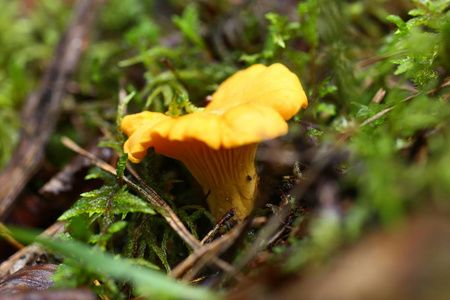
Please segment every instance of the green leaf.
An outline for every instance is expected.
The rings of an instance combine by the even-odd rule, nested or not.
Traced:
[[[405,23],[399,16],[395,15],[390,15],[386,17],[387,20],[396,24],[399,30],[398,32],[404,34],[407,32],[407,27]]]
[[[155,214],[155,212],[147,203],[137,196],[131,194],[126,190],[126,186],[124,186],[120,189],[116,186],[103,186],[102,188],[85,193],[81,195],[83,198],[77,201],[72,208],[65,212],[58,220],[66,220],[78,215],[87,214],[91,216],[95,214],[103,214],[107,211],[114,215],[125,214],[132,212],[140,212],[148,214]]]
[[[120,127],[120,125],[124,116],[125,107],[127,106],[127,105],[135,95],[136,93],[137,92],[133,91],[125,97],[125,98],[118,106],[117,110],[116,125],[118,129],[118,132],[121,132]]]
[[[118,160],[116,169],[117,177],[120,178],[123,176],[126,166],[126,165],[128,158],[128,154],[126,153],[122,155],[119,160]]]
[[[140,258],[129,258],[128,260],[135,264],[139,266],[142,266],[147,268],[156,270],[160,270],[160,268],[156,265],[155,265],[144,259]]]
[[[189,40],[201,48],[206,47],[203,40],[199,33],[201,32],[201,22],[200,24],[197,8],[194,4],[189,4],[184,11],[181,17],[176,15],[172,17],[173,22],[178,26],[185,36]]]
[[[160,28],[153,20],[146,16],[147,17],[143,17],[137,25],[126,32],[125,38],[129,43],[138,48],[144,48],[148,47],[152,43],[157,44],[159,39],[160,33]]]
[[[100,168],[96,167],[91,167],[93,168],[90,168],[88,173],[85,177],[86,180],[93,179],[100,179],[104,181],[107,185],[112,185],[114,184],[116,180],[115,176],[107,172]]]
[[[288,28],[288,18],[284,16],[279,15],[275,13],[267,13],[265,16],[268,21],[270,22],[269,29],[272,39],[273,43],[278,46],[282,48],[286,48],[285,40],[288,40],[290,37],[290,31]]]
[[[167,114],[174,118],[184,114],[184,112],[188,113],[192,113],[192,112],[201,110],[204,108],[199,108],[192,104],[189,100],[187,95],[183,93],[180,93],[176,91],[175,93],[175,97],[174,97],[169,105],[168,111],[165,113]]]
[[[314,136],[322,136],[323,134],[323,132],[314,128],[308,128],[307,132],[308,132],[309,135]]]
[[[336,109],[336,105],[332,103],[321,102],[315,108],[317,113],[322,117],[327,117],[334,116],[337,114]]]
[[[128,223],[125,221],[119,221],[112,224],[111,225],[108,229],[108,232],[113,234],[114,233],[118,232],[126,227]]]
[[[317,47],[319,43],[319,35],[317,23],[320,11],[319,6],[317,0],[307,0],[299,3],[297,9],[300,20],[299,30],[301,34],[308,42],[312,47]]]
[[[144,108],[148,110],[153,101],[157,96],[161,94],[163,96],[164,102],[169,101],[174,98],[174,93],[170,86],[171,85],[165,84],[154,88],[150,95],[147,98]]]
[[[318,88],[318,92],[319,96],[317,97],[321,98],[325,97],[325,96],[333,93],[339,89],[334,85],[329,85],[331,79],[332,78],[328,77],[321,82]]]
[[[416,8],[418,9],[413,9],[408,12],[409,15],[414,16],[422,16],[427,14],[427,11],[426,10],[421,8]]]
[[[399,64],[395,72],[394,71],[394,75],[398,75],[406,72],[414,67],[414,64],[412,60],[408,58],[404,59],[393,60],[394,63],[398,63]]]

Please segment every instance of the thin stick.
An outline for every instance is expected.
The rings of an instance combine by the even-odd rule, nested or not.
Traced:
[[[24,248],[24,245],[23,245],[11,236],[11,233],[7,227],[1,222],[0,223],[0,236],[1,236],[9,243],[14,247],[17,249],[21,249]]]
[[[423,94],[427,95],[432,94],[436,92],[442,88],[448,86],[450,86],[450,78],[445,78],[439,86],[424,93],[420,92],[417,93],[413,95],[407,97],[401,100],[401,102],[405,102],[409,101],[418,96]],[[388,113],[396,107],[395,105],[394,105],[383,110],[371,117],[367,119],[362,123],[358,126],[361,128],[375,121],[383,116]]]
[[[184,274],[187,270],[195,264],[195,262],[202,258],[209,258],[210,259],[214,256],[221,253],[227,249],[239,236],[245,227],[245,221],[233,227],[235,228],[221,237],[206,245],[200,248],[195,251],[189,256],[175,267],[172,272],[171,277],[177,278]],[[196,272],[193,272],[187,277],[183,279],[190,282],[191,277],[195,276]],[[202,264],[198,265],[196,269],[199,270],[207,263],[207,259]],[[237,270],[228,270],[233,274]],[[235,274],[239,276],[239,273]]]
[[[386,114],[395,108],[395,106],[391,106],[383,110],[378,113],[367,119],[362,123],[358,126],[361,128],[371,123],[380,118],[384,115]]]
[[[355,68],[362,68],[391,57],[399,55],[407,52],[407,50],[402,50],[394,53],[390,53],[382,55],[372,57],[361,61],[355,64]]]
[[[201,243],[202,245],[210,243],[218,232],[219,232],[220,228],[226,224],[231,218],[233,218],[236,212],[236,209],[232,208],[226,213],[214,227],[201,241]]]
[[[270,237],[274,235],[277,231],[280,225],[289,213],[290,209],[290,206],[286,205],[279,211],[270,218],[263,230],[258,233],[255,239],[252,244],[245,248],[243,254],[235,264],[235,269],[239,271],[243,269],[250,261],[256,257],[258,252],[267,247]],[[222,274],[222,277],[218,279],[216,283],[221,283],[226,281],[231,278],[236,277],[237,273],[230,272],[226,274]]]

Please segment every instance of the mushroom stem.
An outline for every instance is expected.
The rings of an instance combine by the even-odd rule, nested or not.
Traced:
[[[236,208],[236,219],[241,220],[248,216],[254,207],[258,177],[256,173],[254,161],[258,144],[251,144],[239,147],[227,149],[223,148],[215,150],[202,143],[198,143],[196,148],[187,148],[184,157],[180,159],[186,166],[202,187],[204,192],[207,197],[207,202],[212,213],[217,220],[221,218],[229,209]]]

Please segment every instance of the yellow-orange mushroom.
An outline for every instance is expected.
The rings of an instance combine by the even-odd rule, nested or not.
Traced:
[[[129,138],[124,145],[124,151],[132,162],[137,163],[144,158],[149,148],[153,147],[157,153],[182,161],[202,187],[207,197],[209,207],[214,216],[218,219],[230,209],[235,207],[237,220],[245,218],[253,209],[258,179],[254,163],[258,143],[287,133],[288,127],[286,121],[295,115],[301,107],[306,108],[307,99],[298,77],[281,64],[274,64],[269,67],[259,64],[238,72],[223,82],[212,96],[212,101],[202,110],[175,118],[159,113],[146,111],[136,114],[125,116],[120,127]]]

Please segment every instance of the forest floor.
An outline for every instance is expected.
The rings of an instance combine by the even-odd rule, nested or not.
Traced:
[[[450,299],[450,0],[268,0],[191,1],[53,0],[0,0],[0,299]],[[126,162],[133,154],[123,145],[128,138],[120,128],[125,116],[145,111],[157,112],[174,121],[202,113],[220,84],[237,72],[258,64],[269,66],[279,62],[299,78],[309,103],[288,117],[288,134],[260,141],[254,161],[257,175],[244,177],[255,186],[258,184],[253,213],[238,221],[241,211],[221,211],[219,216],[207,199],[214,195],[192,176],[191,158],[185,158],[189,150],[173,155],[159,154],[164,146],[147,149],[139,163]],[[286,92],[278,99],[271,87],[287,84],[284,77],[272,76],[262,83],[253,79],[239,88],[260,101],[277,99],[275,110],[284,111],[290,104]],[[227,120],[244,134],[257,127],[251,118]],[[273,130],[272,120],[262,118],[261,128]],[[242,164],[234,163],[227,170],[233,173],[242,171]],[[219,194],[229,187],[234,188],[226,179],[219,185]],[[179,131],[185,133],[196,125],[186,121]],[[200,162],[206,161],[210,152],[201,152]],[[223,168],[213,178],[227,178]]]

